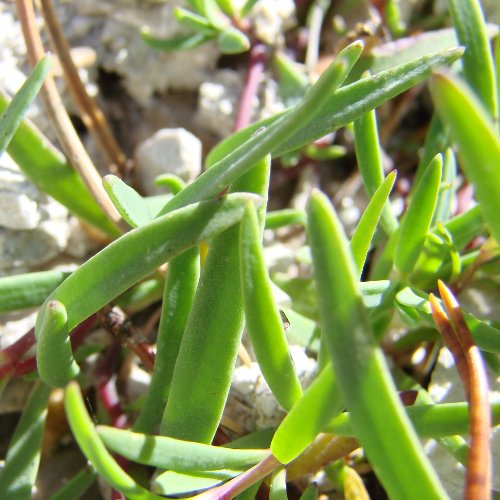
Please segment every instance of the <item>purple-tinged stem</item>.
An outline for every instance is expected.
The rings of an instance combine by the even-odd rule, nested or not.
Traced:
[[[264,71],[267,51],[265,45],[258,43],[251,48],[249,58],[248,65],[246,73],[234,127],[234,131],[240,130],[250,124],[252,116],[252,107],[253,101],[257,94],[258,90]]]

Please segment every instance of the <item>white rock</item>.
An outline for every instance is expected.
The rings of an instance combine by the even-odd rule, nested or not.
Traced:
[[[244,365],[237,367],[234,373],[225,414],[249,430],[262,429],[276,425],[284,418],[285,413],[276,400],[263,377],[257,363],[252,363],[251,367]],[[301,382],[302,387],[306,388],[313,380],[317,371],[317,362],[306,355],[303,348],[299,346],[290,346],[290,352],[295,366],[296,372]]]
[[[146,193],[151,195],[164,193],[163,189],[154,185],[155,178],[162,174],[170,173],[178,176],[186,182],[190,182],[195,179],[201,170],[201,162],[202,146],[200,140],[185,129],[180,128],[176,129],[162,129],[138,146],[135,153],[137,164],[137,172],[140,184]]]
[[[37,203],[24,194],[18,194],[6,191],[0,191],[0,226],[13,229],[34,229],[40,221],[40,214],[37,210]]]
[[[197,117],[197,122],[206,129],[211,132],[222,138],[228,136],[233,130],[237,106],[240,96],[243,84],[243,76],[238,72],[228,69],[224,69],[216,72],[214,76],[208,81],[201,84],[199,90]],[[254,103],[256,107],[259,101],[256,99]]]
[[[68,224],[68,212],[66,208],[54,200],[40,192],[33,184],[29,182],[13,163],[9,161],[9,157],[4,155],[0,168],[0,274],[10,274],[36,267],[49,261],[61,253],[66,247],[71,229]]]
[[[255,29],[255,34],[257,38],[270,45],[282,44],[283,33],[287,30],[295,26],[296,22],[295,13],[295,2],[292,0],[259,0],[253,8],[249,16]]]

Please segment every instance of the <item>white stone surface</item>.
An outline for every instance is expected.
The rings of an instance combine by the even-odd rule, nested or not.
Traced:
[[[225,414],[250,431],[275,426],[284,418],[285,413],[276,400],[263,377],[257,363],[252,363],[251,367],[244,365],[239,366],[234,373]],[[298,346],[290,346],[290,352],[302,387],[306,388],[312,381],[316,375],[317,369],[317,362],[307,356],[302,348]]]
[[[201,171],[202,147],[200,140],[185,129],[180,128],[176,129],[161,129],[150,138],[143,142],[137,147],[135,155],[137,163],[136,167],[139,181],[145,193],[151,195],[165,193],[163,189],[154,185],[155,178],[166,173],[174,174],[181,178],[187,183],[193,181]]]
[[[70,233],[67,209],[54,200],[38,191],[36,187],[25,178],[8,156],[4,154],[0,168],[0,275],[22,272],[46,263],[64,251],[67,245]]]
[[[249,17],[254,27],[256,37],[269,45],[283,44],[283,32],[294,27],[296,23],[295,12],[295,2],[292,0],[259,0],[255,5],[250,13]]]

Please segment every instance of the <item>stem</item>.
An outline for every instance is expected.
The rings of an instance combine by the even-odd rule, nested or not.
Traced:
[[[267,50],[264,44],[258,43],[251,48],[249,58],[248,65],[240,100],[234,127],[234,132],[250,124],[252,115],[252,104],[254,99],[257,94],[258,90],[264,71]]]
[[[101,178],[83,146],[61,101],[60,96],[53,79],[49,73],[43,85],[41,94],[47,114],[55,130],[58,139],[69,161],[79,173],[95,200],[113,223],[123,231],[127,231],[127,226],[108,197],[102,185]],[[36,22],[32,0],[16,0],[17,10],[25,41],[30,64],[34,66],[45,54],[40,34]]]
[[[272,455],[270,455],[255,466],[224,484],[194,497],[191,499],[204,500],[230,500],[257,482],[263,479],[278,468],[284,466]]]
[[[80,110],[83,122],[111,164],[110,169],[113,173],[125,173],[127,166],[127,159],[117,143],[104,115],[93,100],[88,94],[81,80],[77,69],[72,59],[69,46],[60,26],[51,0],[41,0],[41,8],[45,23],[47,33],[53,50],[57,54],[71,93]]]

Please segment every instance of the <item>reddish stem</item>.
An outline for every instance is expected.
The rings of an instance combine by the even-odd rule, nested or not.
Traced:
[[[258,43],[251,48],[248,63],[247,69],[236,118],[234,126],[234,132],[246,126],[251,122],[253,101],[256,95],[264,72],[266,57],[266,48],[264,44]]]

